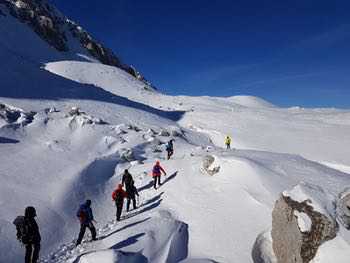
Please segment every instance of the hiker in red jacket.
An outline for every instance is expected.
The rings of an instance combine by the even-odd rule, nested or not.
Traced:
[[[124,198],[128,197],[127,196],[127,193],[124,191],[122,187],[123,187],[122,184],[118,184],[118,186],[116,190],[112,193],[112,198],[115,203],[115,204],[117,208],[116,217],[117,221],[120,221],[120,219],[123,207]]]
[[[158,161],[157,161],[153,168],[152,173],[152,175],[154,179],[154,189],[158,189],[156,187],[158,181],[158,186],[162,185],[161,184],[161,179],[160,181],[161,175],[162,171],[163,172],[165,176],[166,174],[166,173],[164,169],[160,166],[160,162]]]

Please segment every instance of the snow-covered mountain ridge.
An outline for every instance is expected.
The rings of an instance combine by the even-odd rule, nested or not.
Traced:
[[[80,26],[60,13],[59,11],[46,0],[1,0],[0,5],[6,8],[7,12],[3,11],[1,12],[2,16],[11,15],[19,21],[32,29],[41,39],[60,52],[67,53],[76,54],[83,57],[87,55],[102,63],[120,68],[142,81],[148,86],[153,86],[133,67],[122,63],[118,57],[109,49],[99,42],[98,42],[86,31]]]

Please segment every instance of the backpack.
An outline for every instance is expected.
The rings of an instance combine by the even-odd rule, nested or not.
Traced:
[[[30,227],[26,221],[24,216],[17,216],[13,223],[16,227],[17,231],[17,239],[24,244],[28,243],[30,240],[30,231],[29,229]]]
[[[81,208],[80,207],[77,213],[77,216],[82,224],[84,222],[87,220],[87,214],[85,210]]]
[[[125,176],[124,174],[124,180],[125,186],[130,186],[134,184],[134,182],[132,176],[130,174],[126,174]]]
[[[156,165],[153,167],[153,174],[156,175],[160,175],[161,173],[160,166]]]
[[[115,193],[115,203],[122,203],[124,199],[124,196],[122,191],[120,191],[116,190]]]
[[[171,142],[168,142],[166,146],[166,151],[173,151],[173,146]]]

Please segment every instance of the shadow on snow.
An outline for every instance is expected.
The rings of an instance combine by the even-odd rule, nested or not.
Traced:
[[[18,140],[4,137],[0,137],[0,144],[15,144],[21,142]]]
[[[94,85],[82,84],[62,77],[49,72],[43,69],[37,68],[30,64],[28,64],[24,61],[20,61],[23,63],[16,63],[13,69],[7,69],[9,74],[3,74],[2,85],[0,89],[0,97],[27,99],[54,100],[67,99],[88,100],[92,100],[110,103],[128,107],[144,111],[165,118],[175,121],[177,121],[183,117],[184,111],[164,111],[114,94]]]

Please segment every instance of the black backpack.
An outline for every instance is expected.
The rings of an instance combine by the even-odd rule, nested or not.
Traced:
[[[128,187],[133,185],[134,183],[133,179],[131,175],[132,174],[127,174],[123,175],[125,176],[124,178],[125,186]]]
[[[30,231],[29,229],[30,227],[25,219],[25,217],[23,216],[17,216],[13,223],[16,227],[17,231],[17,239],[24,244],[28,243],[30,240]]]

